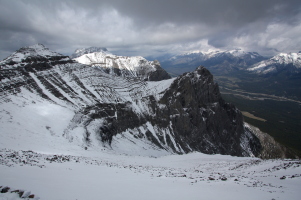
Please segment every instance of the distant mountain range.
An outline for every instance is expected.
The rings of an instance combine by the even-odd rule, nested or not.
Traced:
[[[235,89],[241,89],[245,91],[259,93],[288,97],[297,100],[301,100],[301,66],[301,53],[281,53],[271,58],[267,58],[262,56],[256,52],[246,52],[240,49],[234,49],[236,50],[222,51],[213,50],[209,51],[193,51],[178,55],[173,55],[158,57],[162,67],[172,76],[177,76],[185,72],[193,71],[196,66],[205,66],[214,76],[220,86]]]
[[[183,54],[168,57],[164,57],[158,58],[164,68],[173,75],[181,74],[181,73],[193,70],[197,66],[201,65],[207,68],[214,74],[227,74],[235,70],[240,70],[245,69],[254,64],[261,61],[267,59],[255,52],[246,52],[240,49],[234,49],[236,50],[222,51],[213,50],[205,51],[194,51]]]
[[[194,70],[195,66],[201,65],[206,67],[215,75],[223,75],[231,73],[238,70],[246,70],[250,72],[254,72],[258,74],[274,74],[278,72],[285,71],[292,73],[299,73],[301,68],[301,53],[281,53],[271,58],[263,57],[259,53],[255,52],[246,52],[240,49],[234,49],[236,50],[218,51],[220,50],[199,51],[195,51],[189,52],[182,54],[170,56],[159,57],[158,59],[163,67],[165,69],[173,75],[181,74],[181,73]]]
[[[250,72],[254,72],[260,74],[275,74],[284,71],[292,74],[301,72],[301,53],[281,53],[269,59],[265,60],[264,60],[249,67],[248,69]]]
[[[214,66],[220,64],[226,63],[233,64],[237,64],[240,66],[248,66],[259,60],[263,60],[265,58],[264,57],[255,52],[244,52],[243,50],[239,49],[234,49],[236,50],[220,51],[216,50],[202,51],[194,51],[174,56],[167,60],[175,64],[184,64],[198,62],[203,62],[209,66]]]

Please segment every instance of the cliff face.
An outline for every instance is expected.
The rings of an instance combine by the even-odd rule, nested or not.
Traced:
[[[164,118],[168,118],[172,124],[173,129],[177,136],[177,140],[181,143],[185,151],[199,151],[207,153],[214,153],[235,155],[240,156],[252,154],[257,155],[261,147],[258,139],[252,134],[245,131],[243,124],[243,118],[241,113],[234,105],[224,102],[220,94],[218,85],[213,82],[213,77],[207,69],[203,67],[199,67],[193,72],[184,74],[176,79],[165,93],[159,103],[166,104],[166,108],[161,111]],[[247,143],[249,148],[243,147],[243,143]]]
[[[10,65],[2,62],[0,103],[1,109],[0,113],[4,123],[0,124],[2,131],[3,145],[6,144],[5,139],[11,140],[11,133],[16,134],[16,129],[18,129],[19,138],[33,138],[31,142],[35,142],[34,138],[38,135],[50,134],[54,137],[63,139],[86,148],[106,147],[122,153],[129,153],[154,155],[159,152],[165,154],[198,151],[211,154],[215,153],[239,156],[257,156],[261,151],[261,145],[258,139],[250,130],[245,128],[242,115],[236,107],[223,101],[220,95],[218,85],[213,82],[213,78],[209,71],[203,67],[199,67],[193,72],[184,74],[175,79],[162,80],[159,73],[153,72],[149,76],[158,81],[145,81],[136,77],[124,77],[102,71],[96,66],[81,64],[64,57],[42,51],[44,59],[40,59],[40,55],[31,55],[30,60],[25,54],[20,56],[22,60],[15,60],[16,64]],[[62,110],[72,116],[62,119],[51,114],[58,110]],[[29,126],[27,122],[28,117],[35,125]],[[36,112],[42,106],[44,110]],[[46,140],[44,145],[49,145]],[[58,109],[48,109],[53,107]]]

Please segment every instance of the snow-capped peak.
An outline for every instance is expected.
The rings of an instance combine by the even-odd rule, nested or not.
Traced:
[[[238,57],[247,53],[243,50],[241,49],[236,49],[227,51],[228,52],[234,56],[237,56]]]
[[[35,45],[24,47],[21,48],[0,62],[1,69],[2,68],[6,68],[6,69],[10,68],[14,68],[20,66],[22,62],[24,64],[35,61],[36,62],[46,62],[52,57],[56,57],[56,58],[51,60],[62,60],[67,61],[65,60],[70,60],[69,57],[52,51],[47,48],[42,44],[35,44]]]
[[[225,54],[229,54],[235,57],[241,57],[247,54],[253,54],[253,52],[247,52],[245,51],[241,48],[235,48],[237,49],[227,50],[217,50],[211,51],[213,50],[205,52],[205,54],[210,55],[216,55]]]
[[[58,56],[62,56],[61,54],[51,51],[43,45],[41,44],[37,44],[30,46],[21,48],[12,54],[12,55],[5,59],[3,60],[11,60],[15,62],[20,62],[23,61],[21,60],[30,56],[32,57],[39,56],[45,57]]]
[[[63,55],[52,51],[47,48],[42,44],[36,44],[31,46],[20,48],[16,53],[22,54],[25,56],[23,57],[34,56],[41,56],[45,57],[56,56],[61,56]]]
[[[279,69],[291,64],[295,70],[300,70],[301,68],[301,53],[279,53],[279,54],[267,60],[265,60],[251,66],[248,70],[251,71],[264,74],[271,73],[279,71]],[[290,71],[292,67],[290,66]]]
[[[48,51],[50,50],[43,45],[43,44],[38,43],[33,45],[27,47],[27,48],[34,49],[37,51],[49,50]]]
[[[110,53],[107,49],[108,48],[102,47],[89,47],[87,48],[80,48],[76,49],[74,53],[70,56],[73,58],[76,58],[86,54],[88,54],[96,52],[102,52],[107,54],[111,54]]]
[[[229,50],[213,49],[209,49],[205,51],[197,50],[185,52],[185,53],[177,55],[171,58],[173,59],[177,58],[177,57],[193,55],[198,54],[202,56],[206,56],[204,57],[209,58],[219,55],[224,54],[229,54],[235,57],[239,57],[243,56],[247,54],[252,54],[250,55],[257,56],[255,55],[261,56],[257,53],[253,52],[247,52],[245,51],[241,48],[235,48],[237,49]]]
[[[173,61],[174,61],[178,59],[182,59],[186,57],[189,62],[193,59],[197,59],[199,60],[206,61],[212,59],[219,58],[217,59],[223,58],[224,61],[225,57],[238,58],[244,58],[242,57],[248,58],[248,57],[252,59],[259,59],[263,58],[262,56],[255,52],[248,52],[240,48],[236,48],[238,49],[227,50],[215,49],[209,49],[205,51],[201,51],[201,50],[185,52],[186,53],[176,55],[172,57],[168,60]]]
[[[271,58],[271,60],[278,62],[281,64],[287,64],[291,63],[297,65],[298,68],[301,67],[301,61],[300,63],[301,59],[301,53],[281,53]]]
[[[107,73],[116,75],[124,77],[131,77],[140,78],[143,80],[150,80],[148,81],[156,80],[156,81],[160,80],[169,79],[170,77],[165,70],[162,69],[158,61],[149,61],[143,57],[139,56],[127,57],[129,56],[118,56],[110,53],[102,48],[91,47],[86,49],[76,50],[72,57],[76,55],[82,55],[73,59],[74,60],[82,64],[89,65],[93,66]],[[84,53],[92,51],[92,53]]]

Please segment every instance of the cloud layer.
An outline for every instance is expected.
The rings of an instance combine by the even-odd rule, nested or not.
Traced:
[[[75,0],[54,0],[50,1],[30,0],[20,0],[16,1],[8,0],[0,0],[0,59],[2,59],[21,47],[38,43],[42,43],[53,50],[65,54],[71,54],[76,48],[94,46],[107,47],[110,51],[125,55],[155,56],[164,53],[178,53],[193,50],[205,50],[211,48],[227,49],[242,48],[247,51],[256,51],[264,55],[272,55],[278,52],[298,52],[301,48],[301,2],[296,0],[255,0],[251,1],[231,0],[155,0],[151,1],[137,0],[87,0],[83,1]]]

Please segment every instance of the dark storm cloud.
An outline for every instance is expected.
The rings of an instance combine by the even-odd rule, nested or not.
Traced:
[[[0,0],[0,59],[22,46],[31,45],[35,43],[42,43],[52,49],[69,55],[76,47],[99,46],[105,46],[113,51],[125,54],[149,55],[158,52],[178,52],[192,50],[201,50],[211,48],[219,48],[226,49],[238,47],[267,54],[272,53],[266,50],[275,49],[282,51],[298,51],[301,44],[300,32],[301,28],[301,2],[294,0],[255,0],[251,1],[235,0],[162,0],[158,1],[130,0],[87,0],[83,1],[77,0],[54,0],[50,1],[30,0]]]
[[[258,20],[273,18],[288,18],[297,14],[300,10],[300,1],[296,0],[254,0],[250,1],[238,0],[171,0],[149,1],[136,0],[118,1],[114,0],[100,2],[96,0],[92,1],[76,1],[78,5],[95,11],[100,8],[106,6],[115,8],[123,14],[130,17],[144,25],[151,23],[159,24],[163,22],[184,23],[204,23],[214,25],[221,23],[231,24],[235,26],[238,26]],[[71,5],[75,1],[69,1]]]

